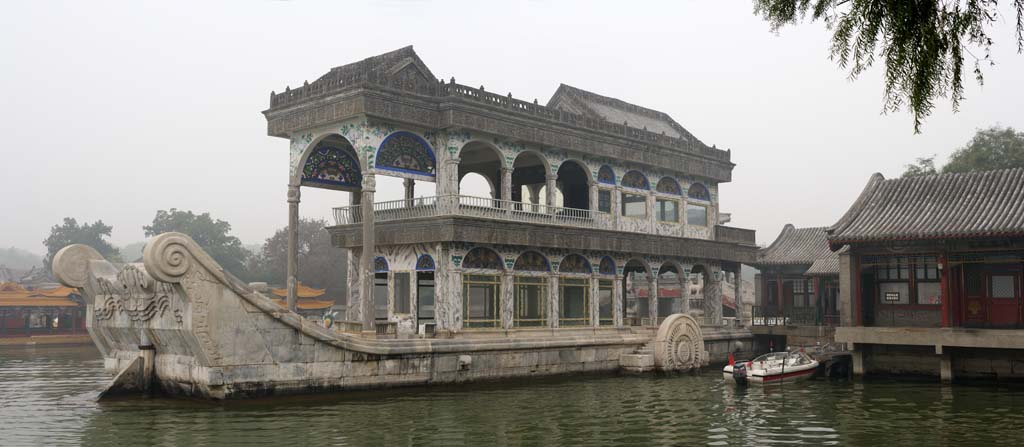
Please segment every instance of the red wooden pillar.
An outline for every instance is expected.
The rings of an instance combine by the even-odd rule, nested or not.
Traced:
[[[950,269],[945,254],[939,256],[938,261],[940,267],[941,265],[940,276],[941,302],[942,322],[942,327],[951,327],[951,301],[952,297],[950,293],[949,273]]]
[[[863,295],[861,291],[862,283],[860,255],[854,255],[855,269],[855,275],[850,282],[854,285],[853,290],[856,295],[856,326],[863,326]]]
[[[785,317],[785,306],[783,294],[783,276],[780,271],[777,275],[777,282],[776,286],[777,290],[777,298],[779,311],[779,315]]]
[[[816,311],[816,323],[820,325],[824,323],[827,313],[825,308],[825,304],[821,290],[819,277],[815,276],[812,280],[814,291],[814,304]]]

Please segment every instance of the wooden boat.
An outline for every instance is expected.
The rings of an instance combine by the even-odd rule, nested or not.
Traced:
[[[775,352],[762,355],[750,361],[731,362],[723,370],[723,377],[738,384],[744,385],[748,383],[761,384],[770,384],[790,382],[794,382],[812,377],[816,371],[819,363],[801,350],[790,352]]]

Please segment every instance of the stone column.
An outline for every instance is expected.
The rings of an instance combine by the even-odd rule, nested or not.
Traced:
[[[548,311],[549,319],[548,324],[550,328],[558,328],[559,312],[559,279],[557,275],[553,273],[550,275],[549,286],[549,302]]]
[[[596,327],[600,326],[599,303],[599,277],[596,273],[591,275],[590,280],[590,307],[589,311],[590,311],[591,326]]]
[[[512,169],[507,167],[501,167],[501,195],[500,199],[505,200],[503,209],[510,209],[512,197]]]
[[[373,208],[375,188],[374,172],[364,172],[363,177],[361,209],[362,213],[362,251],[360,260],[362,289],[360,305],[363,329],[365,331],[374,331],[374,305],[373,290],[374,274],[373,263],[375,251],[375,227]]]
[[[514,320],[514,278],[511,271],[503,271],[501,275],[501,283],[500,312],[501,326],[506,329],[512,328]]]
[[[622,190],[621,186],[615,186],[612,192],[612,206],[611,213],[612,215],[613,229],[621,230],[618,224],[622,213],[621,205],[622,197]]]
[[[415,187],[415,181],[412,179],[406,178],[403,179],[404,193],[404,197],[406,201],[405,207],[409,207],[413,206],[414,193]]]
[[[649,315],[646,317],[650,318],[650,325],[657,326],[658,324],[657,320],[658,316],[658,286],[657,277],[652,268],[652,274],[649,276],[648,283],[649,290],[648,297]]]
[[[438,196],[438,212],[441,214],[449,214],[455,211],[457,201],[456,197],[459,193],[458,174],[460,158],[456,157],[446,158],[440,161],[436,178],[435,191],[435,195]]]
[[[591,181],[589,185],[589,208],[592,213],[596,212],[598,209],[598,186],[597,182]]]
[[[708,280],[704,287],[704,302],[705,324],[716,326],[721,326],[722,287],[721,288],[722,272],[719,267],[709,267],[707,276]]]
[[[460,331],[463,326],[463,314],[464,312],[463,305],[465,298],[463,295],[462,268],[453,268],[449,275],[449,291],[448,296],[444,297],[449,308],[450,330],[456,332]]]
[[[743,300],[742,290],[743,292],[742,265],[740,265],[735,274],[734,292],[735,298],[737,319],[741,327],[747,327],[748,325],[749,316],[746,311],[746,304]]]
[[[856,305],[856,297],[857,293],[854,289],[859,282],[857,275],[856,263],[851,253],[846,252],[839,254],[839,296],[837,305],[839,310],[840,318],[840,325],[845,327],[861,325],[861,321],[858,317],[860,310]],[[945,270],[950,268],[944,265]],[[943,300],[947,299],[944,295]],[[781,295],[779,299],[781,303]]]
[[[623,300],[624,298],[622,292],[624,288],[624,282],[625,280],[623,275],[616,275],[613,290],[613,315],[614,325],[618,327],[623,326],[624,311]]]
[[[655,194],[649,190],[646,196],[647,216],[647,223],[648,229],[651,234],[655,234],[657,229],[656,202]]]
[[[288,222],[288,243],[287,266],[287,306],[289,310],[295,311],[297,301],[298,239],[300,188],[298,185],[289,185],[288,190],[287,199],[289,211]]]
[[[527,185],[530,195],[530,201],[531,205],[530,212],[538,212],[540,185],[535,184]]]
[[[557,178],[557,174],[550,174],[546,176],[546,195],[547,205],[550,207],[556,206]],[[547,212],[553,212],[551,208]]]
[[[364,281],[361,272],[361,248],[354,248],[350,250],[348,258],[347,289],[349,295],[346,304],[346,320],[353,322],[362,322],[362,315],[361,300],[363,289],[362,285]]]

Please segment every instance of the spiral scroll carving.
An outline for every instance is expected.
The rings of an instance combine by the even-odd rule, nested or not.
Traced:
[[[66,286],[80,288],[85,286],[88,280],[88,265],[90,260],[102,260],[103,258],[99,252],[91,247],[81,244],[73,244],[63,248],[55,254],[52,263],[52,270],[57,279]]]
[[[156,279],[160,281],[174,283],[180,282],[181,278],[193,267],[192,263],[196,261],[194,253],[202,251],[190,237],[180,233],[164,233],[153,239],[145,248],[143,258],[147,272]]]
[[[693,317],[683,314],[675,314],[668,317],[660,326],[654,341],[655,366],[661,370],[670,371],[679,371],[699,368],[707,364],[707,359],[701,327]]]

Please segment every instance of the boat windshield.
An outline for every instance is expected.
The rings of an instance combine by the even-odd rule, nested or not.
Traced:
[[[753,360],[752,363],[773,364],[780,364],[784,362],[786,366],[796,366],[809,364],[811,360],[808,356],[800,352],[773,352],[758,357]]]

